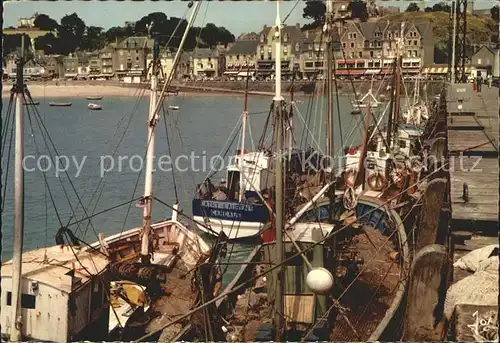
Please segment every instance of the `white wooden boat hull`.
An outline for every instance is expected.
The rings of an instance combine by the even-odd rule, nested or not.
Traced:
[[[232,220],[222,220],[218,219],[210,218],[208,223],[204,226],[197,224],[198,228],[204,232],[214,236],[223,232],[231,240],[237,240],[254,238],[259,236],[264,225],[263,223],[255,222],[239,222]],[[193,219],[197,222],[204,223],[204,218],[199,216],[194,216]],[[206,226],[210,226],[211,230],[207,229]]]

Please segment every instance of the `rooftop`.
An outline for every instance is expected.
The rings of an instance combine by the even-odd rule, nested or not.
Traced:
[[[257,46],[259,45],[259,41],[257,40],[239,40],[235,42],[235,43],[229,50],[227,53],[229,55],[239,55],[239,54],[243,55],[256,54]]]
[[[23,278],[33,280],[53,287],[67,293],[72,291],[73,278],[67,273],[75,269],[75,277],[80,277],[83,284],[88,281],[90,277],[85,269],[94,275],[99,273],[107,267],[108,261],[102,254],[95,252],[83,252],[74,247],[72,248],[78,257],[77,259],[69,246],[52,246],[54,247],[42,248],[23,253],[22,260],[23,261],[22,268]],[[2,264],[1,271],[2,276],[12,277],[12,259]]]

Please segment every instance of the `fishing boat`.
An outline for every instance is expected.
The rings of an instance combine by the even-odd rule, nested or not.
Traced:
[[[249,129],[248,120],[248,80],[245,88],[244,105],[240,119],[241,123],[240,140],[241,145],[229,159],[229,163],[226,169],[226,175],[217,186],[212,183],[211,176],[207,176],[202,184],[197,185],[197,195],[192,201],[193,218],[197,223],[200,230],[216,236],[222,233],[230,240],[251,241],[260,240],[260,235],[265,225],[271,218],[269,210],[266,206],[266,200],[273,196],[268,189],[273,186],[273,175],[275,167],[275,159],[272,151],[274,146],[265,146],[264,142],[268,134],[269,123],[274,123],[275,117],[275,108],[270,110],[257,149],[253,151],[246,151],[246,134]],[[287,175],[288,179],[302,178],[321,169],[324,157],[321,153],[311,148],[305,149],[298,149],[293,147],[293,120],[295,104],[292,88],[290,103],[273,104],[273,106],[282,106],[282,114],[286,119],[286,127],[287,147],[281,155],[288,171]],[[274,138],[276,134],[273,126],[271,134]]]
[[[336,187],[338,183],[335,171],[331,170],[326,182],[309,201],[298,206],[287,221],[285,215],[287,189],[296,190],[294,183],[284,182],[286,171],[281,158],[276,160],[274,192],[268,205],[274,217],[261,233],[263,244],[256,247],[225,292],[238,292],[239,296],[222,301],[229,310],[227,330],[232,333],[230,341],[378,341],[402,302],[406,287],[404,276],[408,270],[410,259],[405,229],[399,213],[385,206],[388,194],[383,191],[367,193],[354,197],[351,190],[337,192]],[[278,155],[283,147],[283,120],[279,82],[277,82],[275,101]],[[333,1],[327,1],[327,32],[333,34],[333,16],[348,7],[346,3],[334,2],[338,7],[335,12]],[[276,44],[276,79],[280,80],[280,34],[279,1],[275,30]],[[332,88],[328,87],[328,123],[333,126]],[[333,52],[333,42],[328,40],[325,50],[327,61],[331,63]],[[333,130],[328,130],[328,137],[330,154],[333,149]],[[244,279],[250,275],[254,275],[248,282]],[[326,77],[331,79],[331,69]]]
[[[179,106],[171,105],[169,105],[169,109],[174,110],[179,110]]]
[[[91,110],[101,110],[102,108],[102,106],[98,104],[93,103],[89,103],[88,105],[88,109]]]
[[[72,103],[70,102],[49,102],[49,106],[58,107],[71,107],[72,105]]]
[[[182,337],[193,325],[180,325],[165,331],[161,329],[164,322],[180,313],[184,313],[201,301],[205,301],[218,293],[220,286],[216,256],[203,240],[178,218],[179,208],[178,203],[173,204],[171,218],[152,223],[154,129],[161,100],[157,103],[157,76],[160,70],[158,38],[155,38],[151,83],[151,104],[147,122],[149,146],[147,156],[144,196],[138,201],[137,206],[143,209],[143,225],[105,238],[100,233],[97,242],[89,245],[80,239],[67,227],[60,228],[56,235],[56,246],[37,249],[23,253],[24,204],[23,199],[23,116],[22,103],[24,88],[22,76],[15,88],[17,99],[16,114],[17,118],[16,135],[15,222],[13,259],[3,263],[1,271],[1,291],[2,310],[0,316],[2,332],[11,341],[31,340],[63,342],[79,340],[101,341],[108,339],[110,330],[116,332],[119,327],[118,339],[133,340],[151,331],[159,332],[155,339],[175,340]],[[197,2],[180,45],[181,50],[199,7]],[[179,62],[179,51],[174,60],[174,67]],[[202,266],[209,262],[209,269]]]
[[[101,100],[104,98],[101,96],[87,96],[86,99],[89,100]]]

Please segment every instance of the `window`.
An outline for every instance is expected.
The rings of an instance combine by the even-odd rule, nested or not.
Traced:
[[[236,55],[236,60],[239,60],[240,59],[240,55]],[[210,60],[209,59],[209,61],[210,61]]]
[[[208,61],[211,62],[211,57],[208,57]]]
[[[356,39],[357,36],[356,33],[353,33],[353,39]]]
[[[350,46],[352,48],[356,47],[355,46],[355,43],[351,43]]]
[[[372,51],[370,51],[370,57],[373,58],[374,56],[374,52]]]
[[[309,50],[312,50],[313,49],[313,45],[311,44],[309,44],[308,47]]]
[[[362,58],[362,53],[360,50],[358,53],[358,57],[361,58]]]
[[[260,42],[262,42],[263,44],[264,40],[264,36],[263,33],[260,37]]]
[[[404,140],[399,140],[399,144],[400,148],[406,148],[406,141]]]
[[[36,308],[36,296],[22,293],[21,296],[21,308],[32,309]],[[6,304],[7,306],[11,306],[12,299],[12,295],[10,291],[8,291],[7,294],[7,300]]]
[[[352,50],[350,53],[350,58],[354,58],[355,56],[355,54]]]
[[[300,50],[300,46],[299,43],[296,43],[295,47],[295,51],[299,52],[298,51]]]
[[[309,58],[312,58],[313,56],[313,52],[311,51],[309,51]]]
[[[342,43],[343,48],[346,48],[346,43]]]
[[[287,42],[289,40],[289,36],[288,33],[285,33],[284,37],[283,38],[283,42]]]
[[[414,45],[417,46],[418,45],[418,41],[416,40],[414,40]]]

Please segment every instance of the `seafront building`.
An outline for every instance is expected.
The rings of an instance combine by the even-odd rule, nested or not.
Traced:
[[[403,28],[398,24],[373,18],[363,23],[358,20],[346,20],[343,31],[334,45],[334,74],[339,78],[353,78],[380,77],[391,74],[399,45],[404,43],[403,73],[409,75],[421,72],[435,76],[444,77],[448,71],[446,66],[434,65],[434,50],[435,42],[431,22],[413,23],[407,22]],[[39,60],[41,67],[30,68],[24,72],[28,78],[53,78],[107,80],[114,80],[129,83],[145,82],[150,76],[148,69],[152,59],[153,40],[147,37],[128,37],[119,42],[112,43],[97,51],[75,53],[68,56],[42,56]],[[225,47],[197,48],[190,52],[184,52],[174,78],[180,80],[237,80],[249,76],[256,80],[273,80],[276,54],[272,27],[264,26],[260,32],[252,32],[240,35],[236,41]],[[302,30],[299,24],[283,26],[281,60],[283,79],[311,79],[315,77],[321,79],[325,73],[325,40],[321,29]],[[472,69],[470,75],[476,75],[479,70],[482,74],[491,73],[494,57],[494,51],[486,47],[478,47],[469,60]],[[161,59],[163,75],[167,75],[172,70],[175,51],[162,48]],[[15,73],[14,55],[9,55],[4,58],[5,76],[14,77]],[[30,29],[31,21],[26,19],[23,23],[25,29]]]

